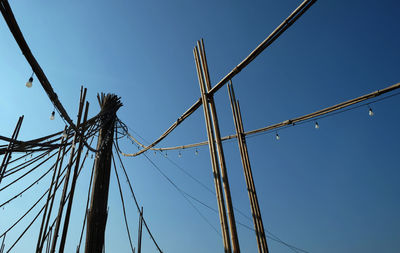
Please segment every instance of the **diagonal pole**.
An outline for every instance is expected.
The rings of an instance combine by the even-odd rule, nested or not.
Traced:
[[[13,150],[14,145],[14,141],[17,139],[22,123],[24,116],[19,117],[19,118],[16,126],[9,144],[6,150],[6,152],[3,158],[2,164],[0,166],[0,184],[1,182],[3,177],[10,159],[11,159],[11,155]]]
[[[236,99],[231,81],[228,85],[228,88],[232,111],[235,125],[236,133],[238,137],[238,144],[245,176],[245,179],[247,187],[250,203],[253,220],[256,234],[257,244],[259,253],[268,253],[268,249],[260,210],[254,182],[249,159],[245,137],[244,133],[243,124],[240,111],[239,103]]]

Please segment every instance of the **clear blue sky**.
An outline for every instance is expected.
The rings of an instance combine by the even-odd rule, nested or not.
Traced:
[[[297,7],[301,1],[130,1],[23,1],[10,3],[27,41],[71,117],[76,117],[80,86],[87,86],[91,117],[99,111],[96,99],[97,92],[112,92],[121,96],[124,105],[117,114],[128,126],[148,141],[154,140],[200,97],[192,51],[197,39],[204,38],[212,83],[216,83],[245,57]],[[248,147],[265,227],[284,241],[311,252],[400,252],[399,149],[400,95],[372,105],[375,115],[369,118],[367,106],[318,121],[320,129],[314,130],[313,122],[279,131],[280,140],[276,141],[273,133],[248,138]],[[399,2],[394,0],[374,1],[324,1],[320,0],[270,47],[233,80],[237,97],[240,101],[245,130],[251,130],[299,116],[400,82],[400,23],[398,18]],[[222,252],[222,239],[196,212],[174,188],[142,157],[124,159],[136,193],[152,232],[164,252]],[[0,22],[0,135],[11,136],[19,115],[25,115],[20,135],[22,140],[43,136],[63,129],[63,121],[57,116],[55,121],[48,120],[53,107],[36,79],[31,90],[24,86],[32,72],[2,18]],[[130,252],[114,173],[112,172],[106,242],[106,252]],[[224,143],[234,206],[250,216],[249,202],[236,141]],[[168,152],[168,157],[209,187],[214,190],[208,148],[200,147],[198,156],[194,156],[194,149],[182,150],[183,158],[178,158],[178,152]],[[206,191],[162,156],[151,152],[147,154],[181,188],[217,209],[215,196]],[[206,140],[206,132],[201,107],[159,146],[181,145]],[[90,168],[88,164],[79,180],[66,252],[73,252],[76,247],[82,221]],[[49,179],[0,211],[0,233],[30,206],[48,185]],[[222,88],[215,96],[222,135],[234,134],[234,128],[226,88]],[[242,252],[258,252],[254,232],[238,225],[239,241]],[[137,210],[122,179],[133,242],[137,243]],[[34,224],[14,252],[31,252],[36,244],[38,224]],[[208,220],[219,230],[218,214],[194,202]],[[1,201],[34,180],[34,175],[9,191],[0,193]],[[270,252],[293,252],[281,244],[268,240]],[[20,226],[6,237],[6,250],[24,228]],[[145,232],[142,252],[157,252]],[[136,152],[136,147],[127,142],[120,145],[125,152]],[[252,227],[252,222],[236,212],[237,221]],[[27,224],[34,215],[29,215],[23,224]]]

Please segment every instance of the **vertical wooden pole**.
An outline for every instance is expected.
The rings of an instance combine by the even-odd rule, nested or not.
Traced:
[[[212,95],[208,97],[208,103],[210,104],[210,108],[213,124],[218,155],[220,168],[225,198],[227,208],[227,212],[229,224],[230,233],[232,241],[232,249],[234,253],[239,253],[240,251],[239,243],[238,239],[235,219],[231,196],[229,183],[225,160],[221,138],[218,119],[214,101],[213,97]],[[203,68],[207,94],[211,89],[211,85],[208,68],[203,39],[202,38],[200,43],[198,40],[197,44],[200,50],[200,57]]]
[[[216,192],[219,212],[221,227],[222,234],[224,247],[224,251],[230,253],[231,249],[229,234],[229,230],[227,222],[226,212],[225,205],[223,198],[222,186],[221,182],[220,173],[218,166],[216,149],[215,146],[215,142],[210,116],[210,111],[209,107],[207,94],[205,85],[200,64],[198,49],[196,46],[194,49],[194,54],[201,93],[201,95],[203,106],[206,125],[210,153]]]
[[[241,156],[249,198],[256,235],[257,240],[258,250],[261,253],[268,253],[268,249],[260,210],[253,177],[250,164],[244,132],[243,124],[241,116],[239,102],[236,100],[232,84],[228,83],[228,88],[232,111],[235,125],[236,133],[238,137],[238,144]]]
[[[0,184],[1,182],[3,177],[10,159],[11,159],[14,143],[14,142],[17,138],[21,127],[24,116],[20,116],[22,117],[19,117],[17,124],[12,135],[11,140],[4,155],[3,160],[0,166]]]
[[[141,253],[141,249],[142,233],[143,217],[143,207],[141,207],[141,209],[139,219],[138,237],[138,253]]]
[[[116,117],[116,113],[120,106],[122,106],[118,97],[112,94],[106,95],[102,94],[102,98],[100,99],[101,113],[104,113],[101,124],[101,128],[99,134],[97,147],[98,153],[96,154],[95,165],[90,207],[88,212],[85,247],[85,253],[99,253],[103,252],[105,238],[105,234],[107,215],[108,196],[110,179],[112,148],[114,128]]]

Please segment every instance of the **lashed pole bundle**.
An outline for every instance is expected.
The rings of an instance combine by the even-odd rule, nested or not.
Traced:
[[[102,94],[99,100],[102,112],[108,112],[102,116],[102,126],[99,133],[97,149],[100,150],[96,156],[93,184],[90,206],[87,218],[87,224],[85,248],[85,253],[99,253],[103,252],[107,215],[108,195],[111,169],[113,136],[116,118],[116,112],[122,105],[120,101],[120,98],[113,94],[106,95]]]

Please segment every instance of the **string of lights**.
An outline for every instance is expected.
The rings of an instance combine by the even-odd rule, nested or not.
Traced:
[[[380,90],[367,94],[363,96],[346,101],[330,107],[325,108],[321,110],[308,114],[292,119],[283,121],[272,125],[257,129],[246,132],[244,134],[247,138],[257,136],[261,133],[266,133],[275,132],[275,136],[278,141],[280,137],[277,131],[286,128],[310,122],[311,121],[316,121],[320,119],[332,116],[352,110],[379,102],[399,95],[400,92],[385,96],[378,99],[360,104],[359,103],[369,100],[387,93],[391,92],[400,88],[400,83],[397,83],[381,90]],[[151,148],[151,150],[167,151],[172,150],[180,150],[193,148],[201,146],[208,145],[208,141],[204,141],[202,142],[171,147]],[[227,136],[221,138],[222,141],[233,141],[237,138],[236,134]],[[145,145],[135,138],[132,135],[128,134],[129,138],[133,141],[144,147]],[[369,108],[368,113],[371,117],[374,115],[372,110],[373,109]],[[319,125],[317,124],[316,128],[319,128]]]

